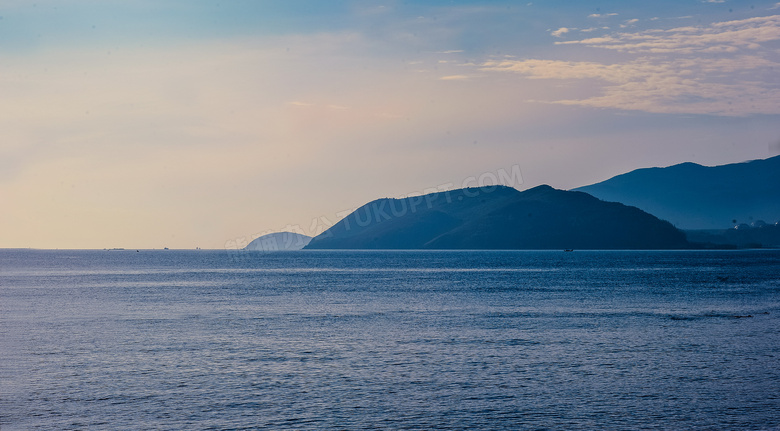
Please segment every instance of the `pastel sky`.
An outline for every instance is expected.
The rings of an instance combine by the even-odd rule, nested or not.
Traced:
[[[289,230],[315,235],[351,210],[375,198],[405,196],[501,179],[522,190],[542,183],[566,189],[597,182],[635,168],[691,162],[713,165],[770,157],[780,153],[780,5],[777,1],[695,0],[622,1],[401,1],[3,0],[0,11],[0,247],[73,248],[233,248],[267,232]]]

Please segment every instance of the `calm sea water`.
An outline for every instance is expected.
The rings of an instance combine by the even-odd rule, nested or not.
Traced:
[[[588,252],[303,252],[230,254],[224,251],[54,251],[0,250],[0,429],[179,430],[194,429],[780,429],[780,251]]]

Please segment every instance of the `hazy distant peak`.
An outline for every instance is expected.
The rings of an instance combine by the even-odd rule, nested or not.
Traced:
[[[260,236],[248,244],[245,250],[250,251],[282,251],[299,250],[305,247],[311,241],[312,237],[305,235],[292,232],[278,232]]]
[[[780,156],[769,158],[716,166],[703,166],[695,163],[687,162],[663,168],[645,168],[618,175],[602,182],[574,189],[585,192],[604,200],[632,205],[673,223],[678,227],[688,229],[716,229],[732,227],[733,223],[748,223],[759,219],[777,221],[780,217]]]

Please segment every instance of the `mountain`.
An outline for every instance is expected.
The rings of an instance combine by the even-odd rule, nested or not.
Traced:
[[[682,229],[720,229],[732,227],[736,224],[748,224],[761,220],[771,223],[780,220],[780,155],[767,159],[710,167],[703,166],[693,163],[685,163],[663,168],[649,168],[635,170],[598,183],[573,190],[585,192],[605,201],[619,202],[637,207],[662,219],[667,220]]]
[[[299,250],[305,247],[311,241],[312,237],[292,232],[279,232],[261,236],[250,242],[244,249],[248,251],[278,251]]]
[[[544,185],[521,192],[511,187],[500,186],[461,189],[402,199],[379,199],[364,205],[312,240],[305,249],[597,249],[668,249],[689,247],[684,234],[669,224],[636,208],[617,203],[604,202],[585,193],[559,190]]]

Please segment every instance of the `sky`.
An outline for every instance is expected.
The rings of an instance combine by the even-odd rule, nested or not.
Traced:
[[[637,168],[693,162],[712,166],[780,155],[780,3],[776,1],[715,0],[603,1],[376,1],[2,0],[0,4],[0,247],[65,248],[236,248],[263,234],[286,230],[315,236],[362,204],[381,197],[400,197],[461,187],[501,183],[524,190],[544,183],[563,190],[591,184]]]

